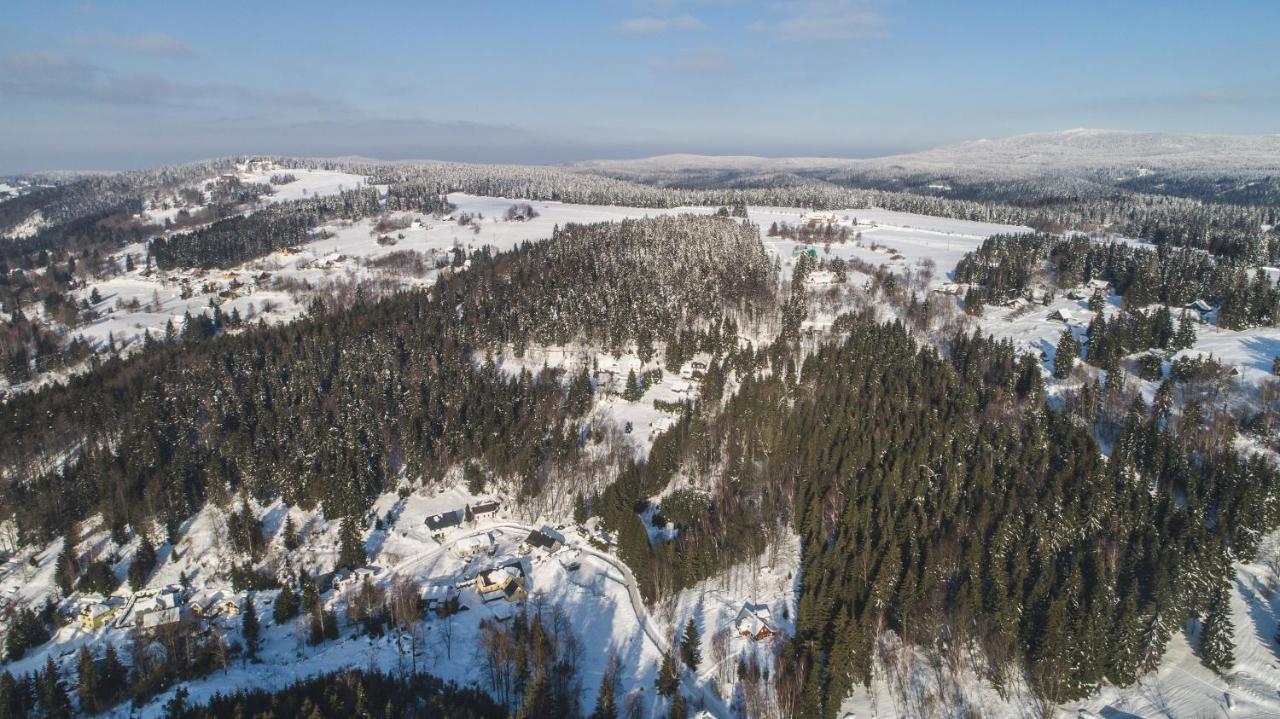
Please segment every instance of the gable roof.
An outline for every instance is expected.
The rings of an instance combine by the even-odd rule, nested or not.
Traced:
[[[462,512],[458,510],[453,510],[439,514],[428,516],[425,521],[428,528],[432,530],[439,530],[460,525],[463,518]]]

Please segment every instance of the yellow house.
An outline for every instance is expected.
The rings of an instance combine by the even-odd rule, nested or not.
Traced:
[[[104,602],[84,605],[80,608],[79,619],[81,627],[87,631],[96,630],[106,625],[118,611],[120,607],[118,604],[109,604]]]
[[[513,564],[485,571],[476,578],[476,589],[482,595],[482,599],[486,602],[503,598],[513,602],[523,601],[528,595],[524,587],[525,583],[525,577],[520,564]]]

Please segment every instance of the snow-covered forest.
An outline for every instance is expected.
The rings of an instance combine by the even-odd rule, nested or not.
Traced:
[[[0,612],[5,649],[0,716],[190,716],[383,712],[393,716],[714,716],[777,717],[1042,715],[1064,712],[1197,713],[1226,701],[1243,713],[1280,711],[1276,593],[1280,578],[1280,302],[1276,205],[1255,197],[1227,203],[1208,192],[1147,187],[1076,193],[1078,176],[996,194],[890,190],[850,170],[745,167],[718,180],[668,168],[546,167],[249,157],[112,175],[29,178],[22,193],[0,201],[0,358],[6,389],[0,421]]]

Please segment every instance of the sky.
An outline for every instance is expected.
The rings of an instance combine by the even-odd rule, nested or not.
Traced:
[[[525,163],[549,163],[673,153],[874,157],[967,140],[1082,127],[1176,132],[1257,134],[1280,132],[1280,3],[1273,0],[1149,0],[1049,2],[1018,0],[510,0],[341,2],[190,2],[6,0],[0,27],[0,171],[127,169],[229,155],[274,154]]]

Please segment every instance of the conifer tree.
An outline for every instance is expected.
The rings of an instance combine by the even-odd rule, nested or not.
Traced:
[[[669,650],[663,653],[661,664],[655,682],[658,693],[663,696],[671,696],[678,691],[679,677],[675,658]]]
[[[634,369],[629,371],[626,381],[626,385],[622,394],[622,399],[633,402],[638,401],[642,398],[643,392],[638,382]]]
[[[141,535],[140,543],[128,570],[128,580],[130,589],[136,592],[142,589],[155,567],[157,562],[156,550],[145,530]]]
[[[1060,337],[1055,353],[1053,374],[1055,378],[1064,379],[1070,375],[1079,352],[1078,344],[1070,328],[1066,328]]]
[[[616,657],[611,655],[605,671],[602,676],[595,706],[590,719],[617,719],[618,715],[616,703],[616,689],[618,668]]]
[[[692,671],[696,672],[701,661],[701,645],[700,634],[693,618],[689,618],[680,646],[681,658],[686,667]]]
[[[677,690],[673,694],[669,711],[669,719],[687,719],[688,715],[688,711],[681,693]]]
[[[273,618],[276,624],[281,624],[296,616],[300,608],[300,601],[290,582],[285,582],[273,606]]]
[[[91,714],[100,712],[104,707],[99,705],[99,697],[101,693],[100,680],[98,676],[96,663],[88,647],[84,646],[80,650],[77,661],[77,685],[76,689],[80,707],[83,712]]]
[[[339,569],[353,569],[363,566],[367,563],[367,557],[365,552],[359,518],[348,515],[342,518],[339,533],[339,553],[335,567]]]
[[[247,596],[245,601],[241,616],[241,624],[242,634],[245,643],[246,655],[249,659],[256,659],[260,646],[260,625],[253,596]]]
[[[1206,667],[1220,674],[1229,669],[1234,663],[1234,628],[1230,613],[1228,585],[1220,582],[1215,588],[1204,620],[1200,643],[1201,661]]]
[[[70,698],[58,668],[51,653],[47,659],[46,664],[37,681],[38,699],[40,710],[40,716],[49,719],[70,719],[74,714]]]
[[[1178,326],[1170,346],[1174,349],[1186,349],[1192,347],[1195,343],[1197,338],[1195,328],[1189,313],[1184,309],[1179,316]]]
[[[283,545],[286,550],[291,551],[296,550],[299,545],[299,538],[296,526],[291,513],[287,513],[283,528]]]

